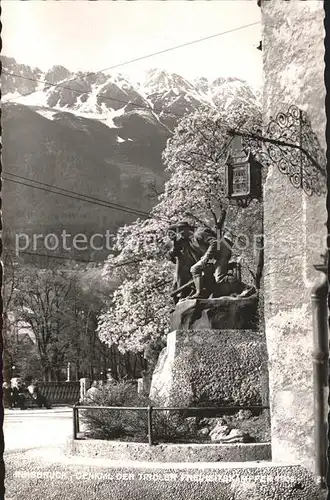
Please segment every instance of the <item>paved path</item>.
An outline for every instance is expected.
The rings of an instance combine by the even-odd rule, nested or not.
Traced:
[[[12,452],[16,450],[26,450],[36,448],[63,445],[72,433],[72,408],[64,407],[66,408],[56,408],[48,410],[44,409],[31,409],[21,410],[17,409],[5,411],[4,424],[5,448],[6,452]]]
[[[290,482],[284,481],[284,476],[265,484],[252,475],[248,482],[240,480],[238,469],[244,470],[243,465],[231,464],[232,471],[228,477],[216,468],[221,469],[221,464],[179,464],[123,463],[104,460],[65,456],[63,450],[67,439],[72,434],[72,410],[67,408],[48,410],[18,410],[6,411],[4,427],[5,435],[6,494],[5,500],[92,500],[184,500],[233,500],[283,500],[287,498],[294,500],[325,500],[307,478],[299,476],[299,471],[283,471],[282,474],[290,474]],[[271,473],[272,464],[267,464],[264,471],[268,477]],[[261,465],[255,464],[253,468],[255,474]],[[297,488],[295,482],[304,484],[302,488]]]
[[[303,469],[291,467],[275,467],[271,464],[264,465],[260,464],[231,464],[230,469],[227,464],[157,464],[108,462],[88,459],[82,460],[77,457],[61,457],[57,450],[48,449],[13,452],[7,456],[6,500],[17,500],[23,498],[27,500],[156,500],[248,500],[325,500],[325,495],[321,494]]]

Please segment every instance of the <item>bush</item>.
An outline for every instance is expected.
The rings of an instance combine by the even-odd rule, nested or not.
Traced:
[[[93,438],[102,439],[120,439],[124,440],[146,442],[148,438],[147,412],[134,410],[109,410],[101,409],[99,410],[86,410],[82,412],[82,421],[86,424],[88,435]],[[196,434],[195,419],[190,418],[186,418],[182,412],[164,411],[153,412],[153,441],[168,442],[182,441],[193,438]],[[152,401],[147,397],[136,393],[136,387],[124,381],[104,385],[97,393],[93,394],[93,399],[85,405],[99,406],[131,407],[145,407],[152,405]]]
[[[145,411],[134,411],[127,410],[123,411],[117,410],[101,410],[85,410],[82,416],[82,420],[86,425],[89,435],[94,438],[105,439],[124,439],[129,437],[133,440],[147,441],[147,419]],[[147,397],[136,394],[136,389],[133,385],[124,381],[108,384],[99,389],[97,393],[93,395],[93,400],[85,403],[94,406],[114,406],[121,407],[140,406],[145,407],[150,403]]]
[[[155,441],[162,442],[172,442],[196,440],[197,430],[196,421],[194,417],[190,417],[186,418],[183,412],[173,411],[166,410],[168,411],[158,411],[153,413],[153,437]]]

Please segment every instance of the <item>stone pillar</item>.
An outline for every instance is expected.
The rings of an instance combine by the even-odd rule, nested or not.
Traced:
[[[264,281],[265,289],[265,321],[267,345],[269,360],[269,373],[273,460],[280,463],[300,463],[315,472],[315,460],[313,398],[313,365],[312,361],[313,339],[311,296],[312,287],[321,279],[314,267],[324,250],[326,234],[325,223],[327,218],[325,196],[307,196],[302,189],[293,187],[288,176],[279,172],[278,165],[274,164],[269,168],[264,189],[264,221],[265,243]],[[325,128],[324,49],[323,2],[315,1],[308,2],[273,0],[261,2],[263,29],[263,71],[264,77],[263,100],[264,121],[265,125],[281,111],[285,112],[291,104],[306,112],[321,145],[325,149]]]
[[[67,380],[66,380],[67,382],[71,381],[71,364],[69,361],[67,364]]]
[[[79,401],[81,402],[85,400],[87,390],[89,389],[91,385],[90,380],[89,378],[82,378],[79,380],[80,384],[80,396]]]

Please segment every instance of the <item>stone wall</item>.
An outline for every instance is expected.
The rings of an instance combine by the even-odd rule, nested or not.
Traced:
[[[280,173],[276,164],[269,167],[264,193],[265,264],[264,271],[265,295],[265,322],[269,363],[271,417],[272,427],[272,454],[275,461],[301,463],[313,471],[315,451],[313,443],[314,423],[313,413],[312,340],[311,289],[321,278],[312,265],[320,262],[320,254],[325,252],[326,232],[325,224],[327,219],[325,197],[307,196],[303,191],[292,186],[287,176]],[[263,69],[264,77],[263,100],[264,120],[265,124],[280,111],[286,111],[289,105],[295,105],[307,113],[321,146],[325,148],[325,118],[323,2],[313,0],[306,2],[295,0],[288,1],[273,0],[261,2],[263,30]]]

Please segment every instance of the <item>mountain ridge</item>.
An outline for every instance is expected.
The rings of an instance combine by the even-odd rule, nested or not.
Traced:
[[[96,72],[92,74],[81,72],[74,73],[63,66],[57,65],[46,71],[16,62],[14,58],[2,57],[3,70],[2,77],[3,164],[5,171],[52,185],[117,203],[148,213],[157,200],[149,196],[151,183],[160,191],[167,176],[162,163],[161,155],[181,116],[194,111],[200,107],[229,109],[237,101],[256,105],[257,99],[254,92],[248,84],[237,78],[220,78],[211,82],[202,77],[191,82],[177,74],[158,69],[150,69],[142,83],[136,84],[120,73]],[[136,217],[128,214],[64,197],[13,182],[4,180],[3,202],[4,208],[4,231],[36,233],[41,230],[56,233],[63,230],[90,233],[109,231],[114,232],[121,225],[132,222]],[[104,258],[102,251],[95,258]],[[22,98],[28,91],[32,94]]]
[[[195,110],[197,105],[202,106],[213,107],[221,105],[221,101],[228,100],[228,94],[240,94],[241,99],[251,104],[257,103],[257,95],[248,83],[238,78],[232,77],[227,78],[219,77],[210,83],[204,76],[191,81],[175,73],[171,73],[162,69],[152,68],[146,72],[144,81],[139,84],[133,83],[121,73],[96,72],[92,73],[80,72],[74,73],[62,66],[57,65],[45,72],[39,69],[16,63],[15,59],[2,56],[4,72],[2,80],[2,93],[5,99],[7,94],[13,94],[23,104],[68,111],[78,115],[84,113],[93,114],[94,118],[104,120],[105,116],[119,110],[126,111],[125,107],[147,110],[158,115],[161,121],[164,115],[168,114],[173,118],[173,126],[179,117]],[[22,97],[18,96],[30,91],[33,95]],[[36,78],[39,82],[24,80],[24,78]],[[20,75],[16,76],[7,75],[6,71]],[[47,81],[53,85],[47,87]]]

